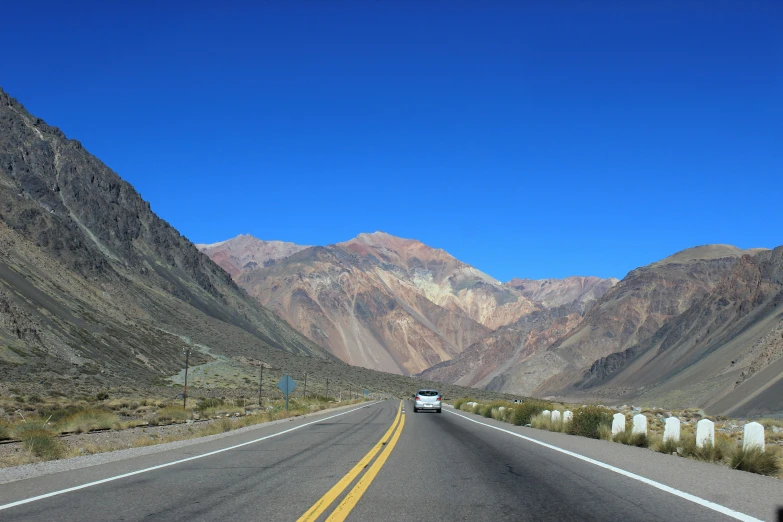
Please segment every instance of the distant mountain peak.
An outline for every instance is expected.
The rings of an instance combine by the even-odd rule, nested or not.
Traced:
[[[196,244],[197,249],[209,256],[234,278],[246,269],[267,266],[278,262],[300,251],[310,248],[309,246],[275,240],[267,241],[259,239],[249,234],[240,234],[234,238],[210,244]]]
[[[744,250],[732,245],[724,244],[708,244],[685,249],[675,253],[655,263],[650,266],[661,266],[669,264],[691,264],[699,261],[726,258],[736,258],[745,255],[754,255],[760,252],[769,250],[765,248],[756,248]]]

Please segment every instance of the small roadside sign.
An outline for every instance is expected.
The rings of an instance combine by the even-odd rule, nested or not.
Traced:
[[[296,382],[288,375],[284,375],[277,384],[277,387],[284,393],[286,401],[286,409],[288,412],[289,406],[288,402],[290,393],[292,393],[296,386]]]
[[[369,392],[366,388],[364,391],[364,394],[366,397],[369,396]]]

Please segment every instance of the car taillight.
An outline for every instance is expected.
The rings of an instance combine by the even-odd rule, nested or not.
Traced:
[[[421,401],[421,400],[419,396],[416,396],[415,399],[417,401]]]
[[[436,397],[436,402],[440,402],[441,401],[441,397]]]

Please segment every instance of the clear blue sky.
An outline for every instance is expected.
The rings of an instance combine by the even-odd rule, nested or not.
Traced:
[[[626,2],[282,1],[261,2],[186,2],[160,7],[154,2],[98,2],[75,7],[66,2],[9,2],[2,9],[0,85],[36,115],[61,128],[136,187],[154,210],[194,242],[215,242],[243,233],[306,244],[328,244],[378,229],[444,249],[497,278],[583,275],[618,276],[689,246],[724,242],[744,248],[783,245],[783,1]]]

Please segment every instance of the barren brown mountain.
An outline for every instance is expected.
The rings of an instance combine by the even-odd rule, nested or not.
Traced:
[[[365,389],[403,395],[429,383],[346,365],[306,338],[241,290],[224,271],[167,223],[154,214],[135,189],[60,130],[29,114],[24,107],[0,89],[0,395],[63,393],[73,396],[86,396],[101,390],[139,395],[153,389],[156,396],[174,396],[183,389],[169,386],[183,367],[183,349],[191,349],[191,370],[209,366],[212,381],[204,380],[198,393],[238,395],[257,392],[258,365],[266,366],[265,393],[276,391],[273,384],[285,371],[299,380],[307,374],[309,387],[323,390],[326,378],[334,389]],[[266,264],[298,248],[270,242],[266,251]],[[458,394],[457,389],[442,386],[444,393]],[[234,256],[241,262],[245,253],[241,248]]]
[[[507,381],[517,366],[538,352],[544,350],[558,339],[569,332],[581,322],[585,304],[576,300],[569,304],[532,312],[510,325],[500,328],[471,346],[453,359],[434,366],[418,374],[427,379],[486,389],[502,389],[510,385]]]
[[[585,372],[575,388],[587,392],[658,403],[665,405],[687,403],[720,413],[745,416],[783,412],[783,246],[772,250],[741,257],[713,290],[698,300],[684,312],[666,323],[655,335],[624,350],[599,359]]]
[[[515,278],[508,282],[507,285],[517,290],[530,300],[537,302],[548,308],[569,304],[577,300],[585,303],[600,298],[620,280],[613,278],[606,279],[592,276],[573,276],[561,279],[548,279],[536,280]]]
[[[246,234],[228,240],[212,244],[197,244],[196,246],[199,250],[207,255],[234,278],[244,272],[260,266],[269,266],[295,253],[310,247],[282,241],[264,241]]]
[[[702,407],[717,414],[748,415],[779,413],[783,408],[783,248],[742,250],[726,245],[710,245],[685,250],[651,265],[634,270],[595,303],[588,303],[584,319],[579,322],[579,310],[556,308],[557,318],[538,311],[476,343],[455,359],[422,372],[426,378],[524,394],[613,401],[634,401],[669,407]]]
[[[182,350],[190,341],[238,355],[256,355],[284,351],[330,360],[331,356],[253,300],[233,282],[229,276],[155,213],[131,186],[58,129],[29,114],[23,106],[0,90],[0,346],[0,371],[6,380],[99,384],[106,381],[152,382],[177,372],[181,366]],[[193,355],[196,362],[204,358],[200,355]]]
[[[362,234],[349,241],[325,247],[314,247],[299,251],[268,266],[246,266],[235,277],[237,282],[264,305],[272,309],[297,329],[344,361],[356,365],[404,374],[415,373],[454,356],[498,327],[511,323],[540,307],[512,289],[441,250],[429,247],[418,241],[400,238],[381,232]],[[231,239],[207,250],[214,260],[225,259],[237,239]]]
[[[714,290],[730,273],[744,251],[728,245],[706,245],[679,252],[663,260],[632,271],[589,310],[580,326],[557,341],[543,353],[537,354],[521,366],[517,372],[529,372],[535,369],[535,375],[522,380],[525,388],[540,394],[554,393],[564,389],[580,379],[583,371],[597,360],[648,340],[669,320],[683,313],[699,300]]]

